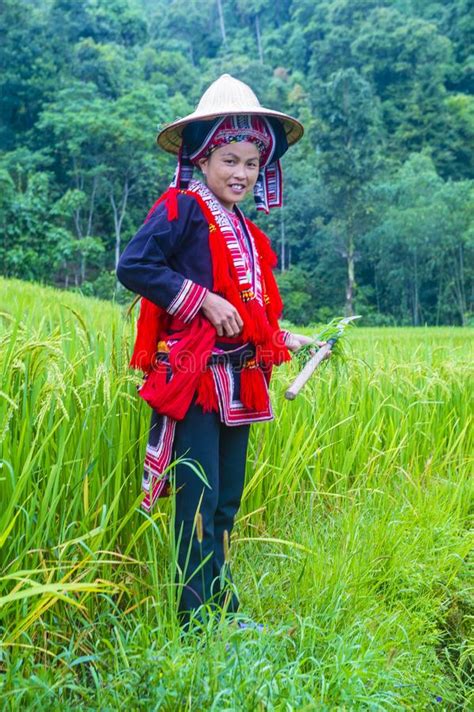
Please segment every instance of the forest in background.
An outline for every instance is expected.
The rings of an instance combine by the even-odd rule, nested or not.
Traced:
[[[474,128],[473,69],[474,3],[470,0],[137,0],[3,0],[0,12],[0,274],[43,282],[101,297],[130,301],[130,293],[117,289],[114,268],[120,252],[139,227],[152,203],[171,181],[175,159],[155,147],[156,128],[193,110],[204,89],[224,71],[251,84],[262,104],[296,115],[306,127],[304,139],[284,157],[285,206],[267,216],[258,215],[259,224],[268,232],[279,255],[279,281],[285,303],[285,316],[296,323],[320,322],[344,311],[363,314],[365,325],[471,324],[474,310]],[[250,200],[245,210],[252,219],[256,215]]]

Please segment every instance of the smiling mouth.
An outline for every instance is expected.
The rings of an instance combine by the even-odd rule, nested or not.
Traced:
[[[230,186],[229,186],[233,191],[241,193],[242,192],[245,190],[245,186],[242,184],[234,183],[236,184],[230,184]]]

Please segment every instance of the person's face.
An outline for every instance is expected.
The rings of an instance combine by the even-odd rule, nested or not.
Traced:
[[[259,171],[259,153],[255,144],[245,141],[241,141],[216,148],[208,157],[199,161],[200,168],[205,176],[207,185],[225,208],[232,210],[235,203],[241,202],[248,193],[252,191],[257,179]]]

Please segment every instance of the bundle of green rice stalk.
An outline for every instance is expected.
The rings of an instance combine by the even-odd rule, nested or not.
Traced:
[[[300,370],[297,376],[285,393],[285,397],[289,400],[293,400],[305,385],[319,365],[333,353],[339,357],[343,357],[343,352],[341,346],[341,339],[347,327],[360,317],[354,316],[353,317],[339,318],[333,319],[329,324],[324,327],[313,341],[299,349],[296,355]],[[315,350],[317,346],[320,346],[319,350]]]
[[[346,341],[342,338],[345,334],[346,330],[353,326],[355,322],[361,316],[354,316],[352,317],[336,317],[323,327],[317,334],[313,336],[313,342],[301,347],[295,355],[300,367],[304,367],[309,360],[314,356],[318,348],[318,342],[328,342],[331,346],[331,351],[333,355],[344,358],[346,350]]]

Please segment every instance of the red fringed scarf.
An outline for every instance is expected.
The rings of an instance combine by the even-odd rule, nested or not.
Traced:
[[[281,315],[283,306],[272,270],[278,261],[268,238],[254,223],[246,219],[246,225],[254,240],[260,263],[262,278],[264,305],[249,296],[245,290],[241,290],[232,258],[221,230],[203,198],[195,192],[169,188],[156,202],[148,214],[147,221],[161,202],[166,201],[168,220],[177,218],[177,197],[179,192],[191,195],[197,200],[209,225],[209,243],[213,272],[213,291],[219,293],[237,309],[243,321],[242,338],[256,345],[256,358],[241,373],[241,401],[247,408],[259,410],[264,407],[268,397],[258,364],[264,365],[268,380],[272,367],[290,359],[290,355],[282,340],[278,320]],[[216,329],[203,317],[199,314],[182,334],[178,343],[173,346],[169,355],[172,377],[167,383],[167,364],[156,360],[157,343],[166,337],[170,317],[166,311],[142,297],[136,340],[130,366],[141,369],[148,374],[139,394],[158,412],[177,420],[183,419],[197,389],[199,404],[206,410],[217,410],[217,399],[208,368],[202,372],[197,365],[206,363],[216,342]],[[179,357],[191,351],[193,357],[184,369]]]

